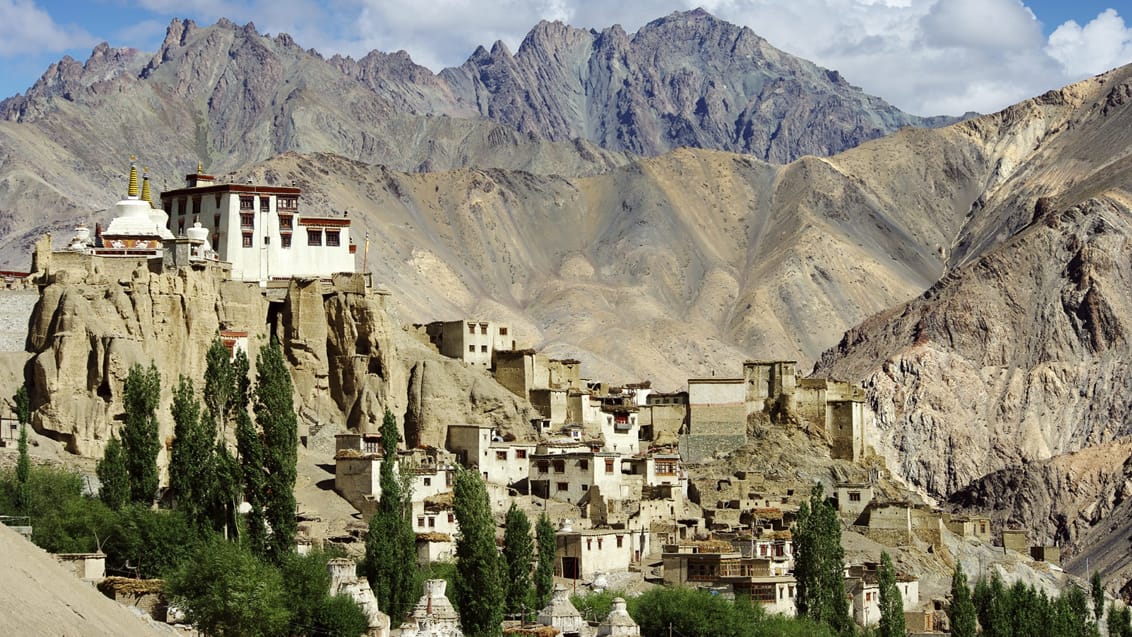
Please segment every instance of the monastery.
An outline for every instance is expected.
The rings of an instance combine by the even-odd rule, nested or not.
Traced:
[[[113,206],[114,217],[104,230],[99,223],[93,233],[86,225],[79,225],[65,249],[51,253],[50,244],[37,247],[32,271],[72,268],[116,273],[133,270],[141,259],[155,272],[164,267],[190,266],[219,268],[227,278],[267,286],[272,282],[294,278],[325,279],[340,273],[354,273],[356,248],[350,236],[351,222],[349,218],[304,213],[300,208],[300,188],[217,182],[216,177],[204,173],[199,163],[195,172],[185,176],[185,187],[161,193],[162,208],[154,206],[148,171],[144,169],[139,190],[138,168],[132,156],[126,197]]]

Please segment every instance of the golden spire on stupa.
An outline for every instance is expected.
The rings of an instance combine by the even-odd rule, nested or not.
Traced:
[[[138,198],[138,179],[136,163],[136,155],[130,155],[131,164],[129,176],[128,190],[127,194],[128,198]]]
[[[153,206],[152,196],[151,194],[149,177],[148,172],[148,167],[143,167],[143,179],[140,199],[149,203],[152,208]]]
[[[198,160],[197,168],[196,170],[197,174],[202,174],[203,170],[202,163]]]

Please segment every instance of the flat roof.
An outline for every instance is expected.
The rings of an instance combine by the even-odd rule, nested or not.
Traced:
[[[259,185],[225,183],[204,186],[188,187],[161,192],[161,198],[186,195],[199,195],[232,192],[252,194],[260,193],[282,195],[301,195],[301,189],[296,187],[286,187]]]

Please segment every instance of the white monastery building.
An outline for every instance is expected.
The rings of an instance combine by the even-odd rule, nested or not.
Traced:
[[[296,277],[322,278],[335,273],[355,271],[355,248],[350,237],[351,220],[344,216],[321,216],[300,210],[300,188],[247,184],[217,183],[214,177],[203,173],[198,163],[197,171],[186,176],[186,187],[161,193],[163,208],[168,214],[168,230],[178,236],[183,235],[197,223],[208,230],[210,241],[220,260],[231,264],[233,280],[257,281],[264,286],[269,280]]]

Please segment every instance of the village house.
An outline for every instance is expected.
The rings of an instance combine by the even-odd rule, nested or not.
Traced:
[[[306,213],[300,206],[301,189],[294,187],[224,183],[217,183],[215,176],[204,174],[199,165],[197,171],[185,176],[185,188],[162,192],[163,207],[168,213],[167,229],[182,236],[192,227],[203,227],[220,260],[231,264],[233,280],[256,281],[265,286],[270,280],[296,277],[325,278],[340,272],[355,272],[355,247],[350,238],[351,220],[345,216]]]
[[[641,407],[638,418],[641,431],[640,438],[660,444],[676,444],[678,434],[686,427],[688,411],[688,395],[686,391],[671,393],[651,393],[647,396],[645,405]]]
[[[580,451],[565,453],[547,453],[541,445],[540,452],[532,455],[529,478],[531,495],[543,498],[550,498],[578,504],[592,486],[599,486],[606,498],[621,500],[632,497],[623,483],[620,454],[604,452]]]
[[[865,564],[846,567],[845,588],[852,599],[852,612],[854,620],[858,625],[867,626],[877,624],[880,619],[879,581],[878,576],[879,563],[871,562]],[[895,580],[897,588],[901,594],[903,612],[907,613],[912,612],[920,604],[918,579],[897,572]]]
[[[514,349],[516,342],[509,326],[490,321],[466,319],[454,321],[439,321],[413,327],[422,331],[442,355],[464,361],[467,365],[484,369],[491,369],[496,352]]]
[[[791,616],[795,615],[794,600],[796,593],[796,581],[792,575],[775,570],[773,561],[766,558],[747,556],[731,542],[722,539],[687,541],[666,545],[662,554],[664,583],[675,586],[702,586],[714,589],[727,588],[737,597],[743,597],[761,605],[768,612]]]
[[[890,546],[901,546],[910,544],[917,539],[938,547],[942,546],[943,521],[942,513],[924,505],[916,505],[908,502],[874,501],[866,507],[854,526],[855,530],[880,543]]]
[[[600,572],[626,572],[632,564],[639,563],[642,557],[649,554],[649,533],[641,530],[617,529],[603,529],[573,530],[566,520],[556,534],[556,552],[555,575],[567,579],[592,579]]]
[[[816,425],[822,426],[830,438],[832,445],[831,456],[836,459],[859,461],[865,452],[864,412],[864,390],[847,382],[821,378],[801,379],[796,378],[796,363],[792,361],[746,361],[744,365],[745,400],[748,414],[764,411],[774,421],[791,414],[799,416]]]
[[[1012,550],[1027,555],[1029,554],[1029,544],[1027,531],[1023,529],[1003,529],[1001,533],[1001,544],[1005,549]]]
[[[838,512],[844,518],[851,524],[855,523],[865,509],[873,501],[873,488],[871,484],[861,483],[841,482],[836,485],[835,490]]]
[[[480,471],[486,482],[506,486],[519,485],[528,479],[530,467],[530,457],[538,446],[533,442],[504,441],[490,426],[462,424],[448,426],[447,446],[462,466]]]
[[[378,438],[374,436],[349,433],[336,435],[335,472],[335,491],[367,517],[375,510],[381,494],[380,481],[380,469],[383,461]],[[455,465],[452,457],[446,452],[433,448],[422,448],[398,452],[397,472],[408,469],[412,471],[411,489],[413,502],[423,501],[427,498],[451,490],[454,478]]]
[[[958,515],[945,513],[943,517],[945,526],[953,533],[961,537],[978,539],[989,544],[992,542],[991,521],[989,517],[976,515]]]
[[[77,577],[86,581],[97,582],[105,577],[105,565],[106,555],[100,551],[92,553],[65,553],[53,554],[54,558],[67,568],[73,571]]]
[[[603,441],[603,451],[620,453],[626,455],[636,455],[640,449],[639,427],[638,420],[638,408],[634,405],[613,405],[601,407],[600,434]]]
[[[414,498],[411,504],[410,518],[412,522],[412,528],[416,536],[416,542],[418,561],[422,566],[438,561],[454,560],[455,552],[455,540],[459,528],[455,517],[452,492],[445,492],[420,499]]]
[[[688,423],[686,433],[680,437],[680,455],[686,462],[695,463],[711,459],[716,453],[732,451],[746,444],[746,424],[747,420],[745,384],[743,378],[705,378],[688,380]]]

